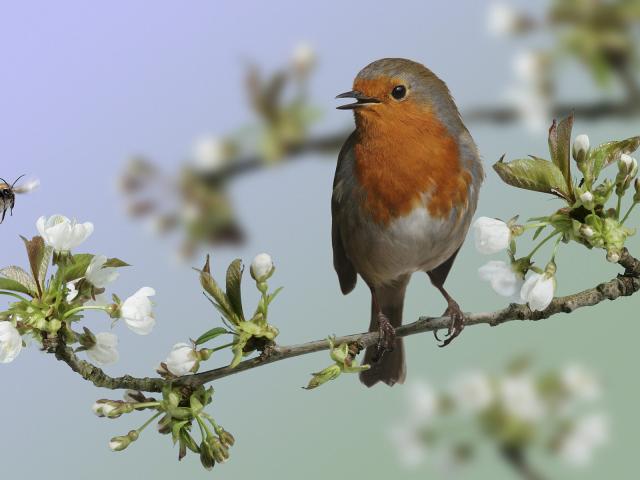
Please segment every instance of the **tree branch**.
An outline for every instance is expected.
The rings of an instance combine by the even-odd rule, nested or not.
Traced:
[[[565,117],[573,112],[575,116],[589,120],[596,120],[604,117],[615,116],[621,118],[626,118],[640,115],[640,101],[629,100],[620,102],[604,101],[579,105],[569,104],[558,104],[553,107],[552,113],[555,118]],[[330,133],[287,145],[283,149],[282,162],[289,162],[301,155],[309,153],[325,153],[338,151],[353,129]],[[263,168],[265,163],[263,157],[258,154],[244,157],[236,158],[225,167],[210,173],[203,174],[203,178],[212,183],[226,181],[245,173]],[[463,113],[463,118],[470,122],[506,123],[516,121],[522,116],[517,108],[510,106],[503,107],[470,109]]]
[[[485,324],[495,326],[515,320],[527,320],[536,321],[548,318],[559,313],[570,313],[579,308],[593,306],[605,300],[614,300],[620,297],[632,295],[640,290],[640,261],[632,256],[625,247],[618,262],[626,271],[613,279],[597,286],[571,295],[555,298],[544,311],[532,311],[527,305],[511,304],[503,309],[487,313],[470,313],[466,315],[466,326]],[[260,356],[243,361],[234,368],[226,366],[173,380],[174,384],[192,387],[196,387],[227,376],[279,361],[329,349],[329,342],[325,339],[301,344],[288,346],[275,346],[264,351]],[[60,344],[55,350],[56,357],[67,364],[84,378],[97,386],[112,389],[131,389],[149,392],[160,392],[167,381],[160,378],[138,378],[127,375],[120,377],[109,377],[99,368],[78,358],[70,347]],[[396,331],[397,337],[401,337],[448,328],[451,322],[449,317],[423,317],[414,322],[400,327]],[[335,344],[354,343],[363,348],[374,345],[378,342],[379,335],[376,331],[339,337],[335,339]]]

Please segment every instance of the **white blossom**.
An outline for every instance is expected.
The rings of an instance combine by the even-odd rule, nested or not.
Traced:
[[[473,226],[475,237],[475,245],[477,250],[483,254],[493,254],[499,252],[508,248],[511,238],[511,231],[508,225],[503,221],[488,217],[480,217],[474,222]]]
[[[38,231],[43,238],[46,244],[52,247],[57,252],[68,252],[83,243],[91,234],[94,228],[93,224],[89,222],[81,223],[77,223],[75,219],[71,220],[61,215],[55,215],[47,218],[43,216],[39,218],[36,224]]]
[[[487,14],[487,27],[490,34],[497,36],[505,36],[511,34],[516,30],[518,23],[518,15],[512,7],[503,2],[494,1],[489,6]]]
[[[559,447],[559,453],[562,459],[570,465],[577,467],[584,467],[589,465],[592,461],[593,453],[595,449],[604,445],[608,442],[610,428],[608,419],[605,415],[597,413],[589,415],[578,421],[567,435],[563,439]]]
[[[528,303],[532,311],[540,311],[546,309],[553,299],[555,290],[555,277],[544,274],[540,274],[532,271],[522,286],[520,294],[522,301]]]
[[[18,330],[8,321],[0,321],[0,363],[10,363],[15,359],[22,349],[22,338]]]
[[[107,261],[107,257],[102,255],[95,255],[87,268],[85,275],[86,280],[90,282],[94,286],[98,288],[105,288],[110,283],[114,281],[118,278],[119,274],[116,268],[112,267],[104,267]]]
[[[544,406],[535,388],[534,382],[529,376],[521,375],[511,375],[501,379],[499,385],[499,396],[501,403],[507,412],[514,417],[524,421],[531,422],[538,420],[544,415]]]
[[[198,356],[192,345],[185,343],[178,343],[173,346],[165,361],[168,370],[175,376],[181,376],[189,374],[198,362]]]
[[[77,297],[79,292],[78,291],[76,287],[76,281],[71,281],[66,284],[67,293],[66,296],[66,303],[70,303]]]
[[[479,412],[487,408],[494,401],[494,393],[489,379],[484,373],[477,371],[473,371],[462,375],[453,382],[451,388],[451,394],[455,403],[461,410],[473,413]]]
[[[591,401],[597,399],[601,393],[601,386],[596,376],[582,365],[574,364],[570,364],[563,369],[561,373],[561,381],[566,390],[574,397],[580,400]]]
[[[119,358],[119,354],[117,350],[118,340],[117,335],[107,332],[96,333],[95,336],[96,344],[86,351],[88,355],[97,365],[105,365],[117,362]]]
[[[523,280],[522,275],[516,272],[511,265],[503,261],[491,261],[478,269],[480,278],[485,281],[489,281],[494,291],[500,295],[510,298],[513,302],[520,302],[520,290],[523,284]]]
[[[155,324],[155,319],[152,310],[152,303],[148,297],[155,295],[155,290],[150,287],[143,287],[123,302],[120,309],[121,318],[125,321],[128,327],[134,332],[141,335],[146,335],[150,333]]]
[[[266,253],[261,253],[256,256],[253,260],[250,267],[250,272],[252,276],[256,281],[261,282],[267,280],[272,274],[274,270],[274,264],[272,259],[270,255]]]

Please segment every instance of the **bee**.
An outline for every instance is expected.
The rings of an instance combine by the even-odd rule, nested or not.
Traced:
[[[17,194],[28,193],[37,187],[39,183],[37,180],[29,182],[20,187],[15,187],[16,183],[26,175],[21,175],[11,184],[2,178],[0,176],[0,213],[1,211],[0,225],[4,220],[7,211],[10,211],[11,216],[15,205],[15,195]]]

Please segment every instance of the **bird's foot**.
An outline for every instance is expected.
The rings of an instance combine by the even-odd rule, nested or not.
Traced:
[[[383,313],[378,313],[379,333],[379,337],[376,356],[374,357],[373,362],[376,363],[380,361],[385,353],[393,350],[395,343],[396,334],[395,333],[395,329],[388,319]]]
[[[449,326],[447,334],[439,347],[445,347],[451,343],[463,330],[465,326],[465,316],[457,303],[452,299],[448,301],[448,306],[443,315],[451,318],[451,322]],[[434,332],[437,340],[441,341],[438,337],[436,332]]]

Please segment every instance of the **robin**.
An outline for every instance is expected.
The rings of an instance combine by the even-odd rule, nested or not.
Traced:
[[[464,329],[464,316],[458,304],[444,288],[444,283],[466,235],[477,205],[479,191],[484,175],[477,148],[461,117],[445,83],[423,65],[406,59],[388,58],[373,62],[360,71],[354,82],[352,91],[341,94],[335,98],[352,98],[356,101],[336,108],[354,111],[356,129],[348,138],[339,153],[332,194],[332,231],[333,261],[343,295],[354,290],[358,273],[371,291],[372,307],[370,330],[380,332],[379,343],[365,351],[365,362],[373,367],[360,374],[360,380],[369,387],[381,381],[391,386],[404,381],[406,372],[402,339],[395,339],[395,328],[401,325],[405,291],[413,272],[424,271],[448,303],[444,315],[453,319],[442,346],[448,345]]]

